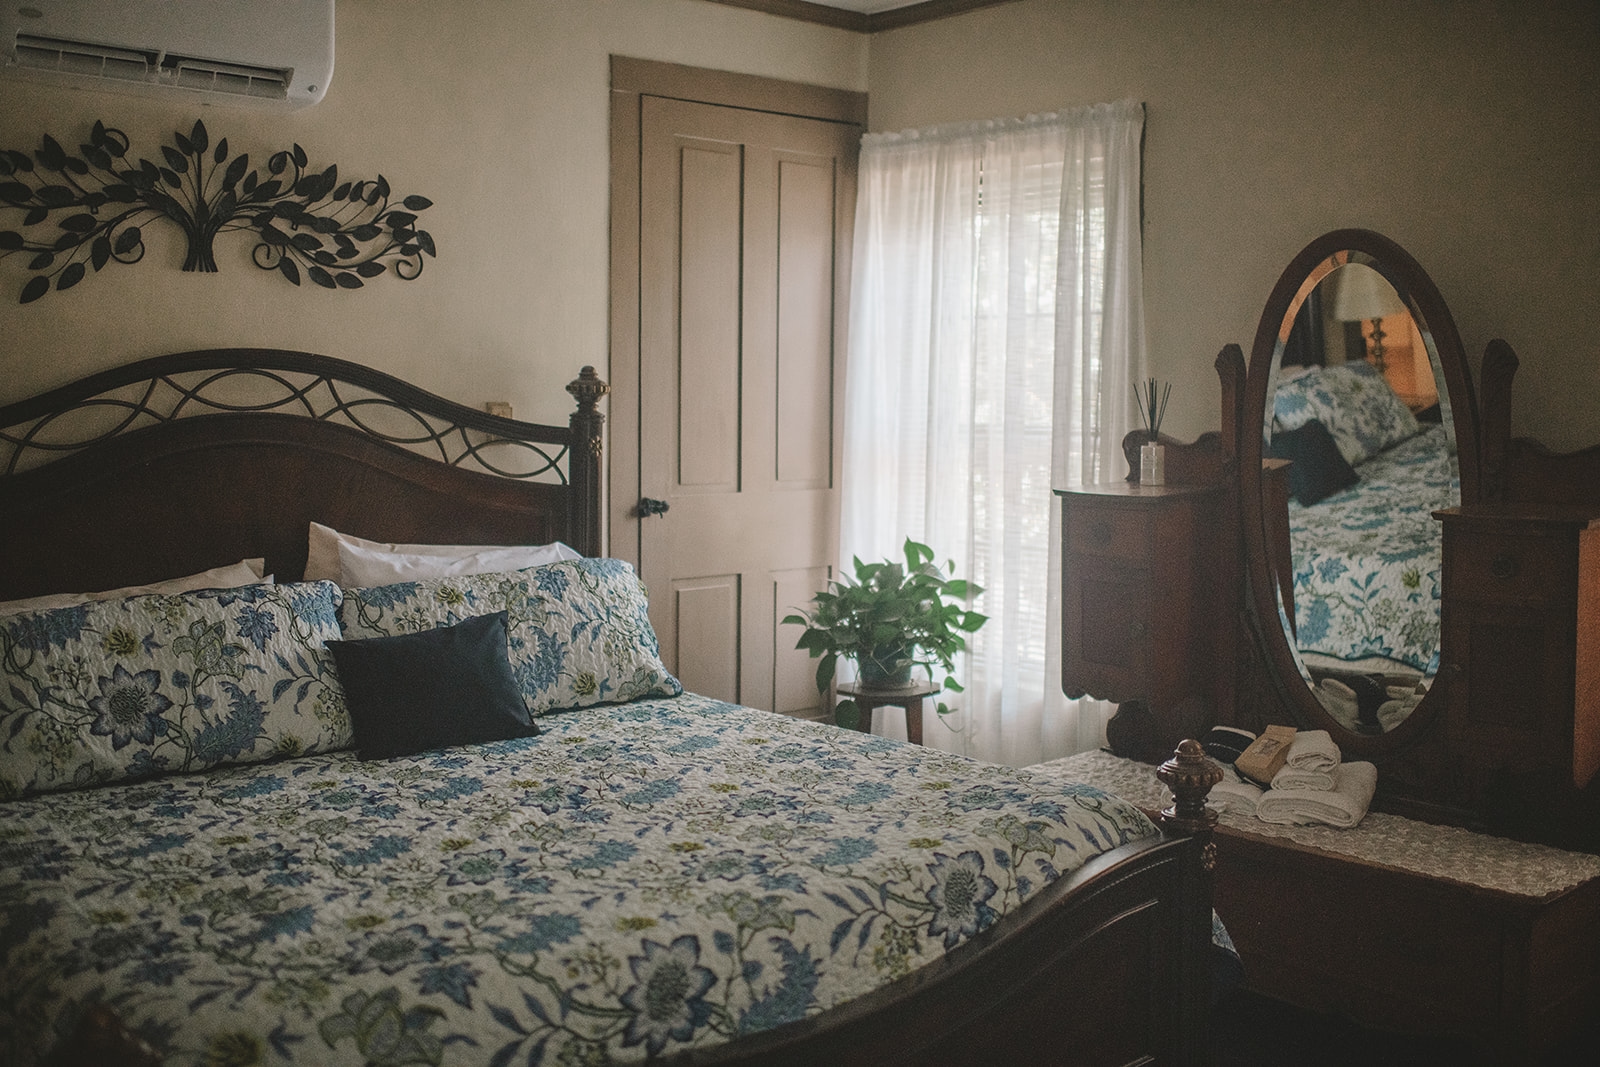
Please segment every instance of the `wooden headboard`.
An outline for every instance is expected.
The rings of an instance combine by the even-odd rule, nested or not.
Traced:
[[[102,373],[0,409],[0,600],[55,593],[89,591],[162,580],[260,555],[280,581],[303,574],[310,521],[380,542],[532,544],[561,540],[588,556],[601,553],[600,462],[603,419],[595,406],[608,388],[588,366],[567,388],[578,401],[568,427],[539,425],[490,415],[439,397],[376,370],[330,357],[271,349],[218,349],[156,357]]]

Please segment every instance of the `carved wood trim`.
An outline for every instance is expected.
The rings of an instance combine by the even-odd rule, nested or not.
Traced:
[[[931,21],[1014,1],[1010,0],[928,0],[874,13],[859,12],[801,0],[709,0],[715,3],[762,12],[782,17],[863,33],[872,33]]]
[[[1157,439],[1166,447],[1165,468],[1166,485],[1218,485],[1231,471],[1219,431],[1207,431],[1193,442],[1185,443],[1162,433]],[[1122,451],[1130,469],[1126,479],[1129,483],[1139,483],[1140,447],[1152,439],[1147,430],[1134,430],[1123,438]]]
[[[530,544],[561,540],[590,555],[600,552],[600,413],[593,408],[606,389],[592,370],[576,384],[581,403],[570,427],[516,422],[457,404],[359,364],[303,353],[264,349],[221,349],[144,359],[0,409],[0,580],[0,600],[77,589],[116,589],[207,569],[237,558],[262,556],[280,580],[295,580],[305,571],[307,522],[316,521],[384,542]]]
[[[1482,385],[1480,395],[1482,498],[1485,502],[1532,504],[1600,504],[1600,444],[1572,452],[1555,452],[1533,437],[1512,437],[1512,386],[1520,361],[1510,345],[1499,338],[1488,343],[1481,368]]]
[[[563,428],[514,421],[450,401],[375,369],[341,359],[285,350],[240,348],[208,350],[154,357],[111,369],[29,399],[0,408],[0,475],[13,475],[143,428],[207,414],[281,412],[355,429],[363,435],[463,469],[478,469],[499,477],[567,481],[562,465],[569,444]],[[509,470],[507,445],[525,462]],[[93,418],[90,413],[114,413],[111,420]]]

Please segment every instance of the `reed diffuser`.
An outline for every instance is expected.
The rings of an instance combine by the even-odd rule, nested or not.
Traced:
[[[1164,485],[1164,447],[1159,440],[1160,429],[1171,393],[1171,383],[1160,384],[1156,378],[1152,377],[1147,379],[1142,387],[1135,385],[1135,393],[1148,439],[1140,448],[1139,484],[1152,485]]]

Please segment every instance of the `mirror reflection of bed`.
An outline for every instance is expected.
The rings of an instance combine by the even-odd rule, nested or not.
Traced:
[[[1268,523],[1286,523],[1289,563],[1279,582],[1282,617],[1304,677],[1329,715],[1351,732],[1374,735],[1394,729],[1412,712],[1439,669],[1440,532],[1432,511],[1460,503],[1460,481],[1447,402],[1443,405],[1438,352],[1390,281],[1366,262],[1350,259],[1308,277],[1290,330],[1278,346],[1272,403],[1264,416],[1263,437],[1267,456],[1287,462],[1286,515],[1269,515]]]

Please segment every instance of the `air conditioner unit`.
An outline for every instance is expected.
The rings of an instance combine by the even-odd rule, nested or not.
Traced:
[[[334,66],[334,0],[0,0],[0,72],[82,89],[193,98],[201,103],[291,111],[317,102],[325,95]]]

